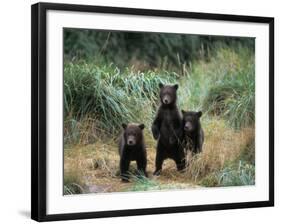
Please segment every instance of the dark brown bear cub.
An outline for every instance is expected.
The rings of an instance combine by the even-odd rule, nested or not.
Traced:
[[[122,134],[120,137],[119,145],[120,165],[120,169],[121,177],[122,181],[127,182],[128,182],[129,178],[129,166],[131,161],[136,161],[139,175],[143,175],[147,176],[146,170],[147,162],[147,155],[144,140],[143,134],[144,124],[135,124],[131,123],[127,125],[126,124],[122,124],[123,130]]]
[[[178,170],[182,170],[185,168],[186,162],[184,150],[182,146],[183,134],[182,121],[182,117],[176,103],[177,101],[177,93],[178,85],[164,85],[160,83],[159,85],[160,89],[160,105],[158,109],[157,114],[154,120],[152,125],[152,129],[153,137],[158,140],[157,144],[156,159],[155,164],[156,168],[153,175],[158,175],[161,173],[163,161],[168,158],[174,159]]]
[[[204,140],[204,133],[202,127],[201,128],[200,117],[202,116],[202,112],[200,110],[199,112],[187,111],[182,110],[183,117],[184,137],[184,143],[186,150],[190,150],[194,154],[202,152],[202,148]]]

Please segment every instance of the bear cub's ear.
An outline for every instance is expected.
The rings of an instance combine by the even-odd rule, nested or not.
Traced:
[[[177,90],[179,86],[178,84],[175,84],[173,87]]]
[[[185,114],[186,112],[187,111],[181,110],[182,114]]]
[[[159,83],[159,87],[160,89],[163,88],[164,85],[161,83]]]
[[[198,119],[199,118],[202,116],[202,111],[201,111],[197,112]]]
[[[127,124],[123,123],[122,124],[123,129],[126,129],[127,128]]]
[[[144,124],[140,124],[139,127],[142,131],[145,127],[145,125]]]

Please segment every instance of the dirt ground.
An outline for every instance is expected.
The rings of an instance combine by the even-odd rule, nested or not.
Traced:
[[[225,165],[239,157],[243,151],[248,150],[247,146],[254,140],[254,128],[247,128],[237,131],[220,126],[215,123],[209,127],[210,132],[206,131],[206,139],[204,145],[203,152],[195,157],[187,156],[188,166],[185,172],[177,172],[175,162],[168,159],[164,161],[163,170],[160,176],[156,177],[152,175],[155,165],[156,142],[152,138],[146,137],[147,153],[147,158],[148,162],[147,166],[148,178],[139,179],[133,176],[128,184],[121,182],[119,174],[119,156],[116,142],[112,141],[98,141],[94,144],[82,145],[78,145],[64,149],[64,185],[74,185],[80,189],[80,193],[87,193],[137,191],[172,189],[195,188],[200,184],[200,178],[222,169]],[[131,162],[130,170],[133,175],[136,168],[136,162]]]
[[[153,176],[154,167],[155,149],[153,148],[147,148],[148,158],[147,173],[148,171],[148,178],[144,180],[139,180],[133,176],[128,183],[121,182],[119,174],[119,156],[116,150],[112,149],[115,147],[108,145],[101,145],[102,149],[103,153],[96,153],[96,144],[85,146],[77,146],[74,148],[65,150],[65,160],[64,164],[65,168],[65,176],[71,175],[83,189],[85,193],[111,192],[130,191],[139,186],[144,185],[143,189],[148,188],[151,190],[155,189],[176,188],[199,187],[189,179],[187,179],[185,174],[177,171],[174,161],[169,159],[165,160],[163,166],[163,170],[160,176]],[[136,163],[133,161],[130,166],[130,170],[133,174],[136,168]]]

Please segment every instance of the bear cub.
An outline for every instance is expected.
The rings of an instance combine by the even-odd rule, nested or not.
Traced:
[[[144,124],[138,124],[131,123],[127,124],[122,124],[123,130],[123,131],[120,137],[119,144],[120,166],[120,172],[122,181],[127,182],[128,182],[129,178],[129,166],[131,161],[136,161],[139,175],[143,175],[147,176],[146,170],[147,162],[147,157],[146,148],[145,146],[143,134]]]
[[[160,105],[158,109],[157,113],[152,125],[152,133],[155,140],[157,140],[156,159],[155,163],[156,169],[155,167],[154,175],[158,175],[161,173],[163,161],[168,158],[170,158],[174,160],[179,171],[184,169],[186,164],[184,149],[182,146],[183,135],[182,120],[182,116],[177,106],[177,93],[178,85],[164,85],[161,83],[159,84],[160,92]]]
[[[202,113],[201,111],[197,112],[191,111],[186,111],[182,110],[183,118],[184,138],[184,143],[186,150],[189,150],[194,154],[202,152],[202,148],[204,140],[204,132],[201,126],[200,119],[201,115],[202,117]]]

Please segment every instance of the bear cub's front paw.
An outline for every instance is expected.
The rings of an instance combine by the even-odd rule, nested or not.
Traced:
[[[161,170],[155,170],[153,174],[155,176],[160,176],[161,172]]]

